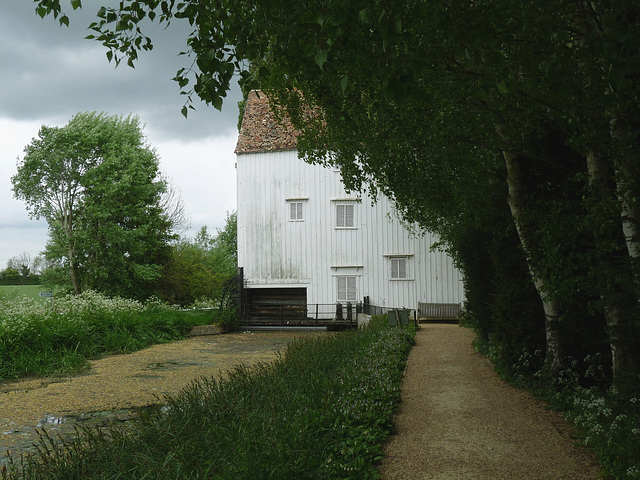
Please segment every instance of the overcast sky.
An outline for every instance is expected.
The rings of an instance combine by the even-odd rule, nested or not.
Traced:
[[[24,148],[37,134],[41,125],[64,126],[77,112],[90,111],[104,112],[110,115],[138,115],[149,143],[159,153],[161,169],[180,192],[192,226],[187,235],[191,236],[205,224],[212,232],[223,227],[226,213],[236,210],[234,147],[237,139],[239,89],[235,88],[226,99],[222,113],[202,103],[185,119],[180,112],[186,98],[179,94],[178,85],[170,79],[189,60],[177,54],[184,49],[189,28],[175,23],[167,30],[154,29],[154,51],[142,54],[134,70],[124,64],[117,68],[106,60],[106,50],[97,42],[83,38],[90,33],[86,27],[94,18],[100,2],[86,2],[82,12],[72,12],[68,1],[63,2],[71,21],[70,28],[60,27],[53,17],[42,19],[35,14],[33,0],[2,0],[0,11],[0,152],[0,269],[5,268],[8,259],[26,252],[34,256],[43,250],[48,237],[46,221],[30,219],[24,204],[13,197],[11,178],[16,172],[17,157],[22,158]]]

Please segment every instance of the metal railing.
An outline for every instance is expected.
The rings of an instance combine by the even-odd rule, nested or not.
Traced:
[[[277,324],[283,326],[294,323],[299,324],[319,325],[324,324],[357,325],[357,314],[362,311],[361,304],[350,303],[320,304],[303,304],[294,302],[273,301],[269,302],[254,302],[247,305],[244,322],[249,324],[262,323]]]

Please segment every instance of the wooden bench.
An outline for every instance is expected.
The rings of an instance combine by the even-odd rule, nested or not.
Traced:
[[[460,314],[462,310],[461,304],[455,303],[418,303],[418,322],[428,321],[439,322],[458,322]]]

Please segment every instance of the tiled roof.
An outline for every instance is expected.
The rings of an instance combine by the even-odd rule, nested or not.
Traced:
[[[268,99],[265,93],[255,90],[250,92],[246,104],[245,111],[237,144],[235,150],[235,154],[252,153],[296,149],[297,143],[297,133],[287,118],[283,119],[284,124],[278,122],[269,106]]]

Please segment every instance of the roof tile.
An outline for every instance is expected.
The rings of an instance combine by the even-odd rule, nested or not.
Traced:
[[[281,123],[277,121],[273,112],[270,107],[267,95],[254,89],[249,93],[238,140],[235,150],[235,154],[253,153],[296,149],[297,143],[297,132],[288,119],[284,118]]]

